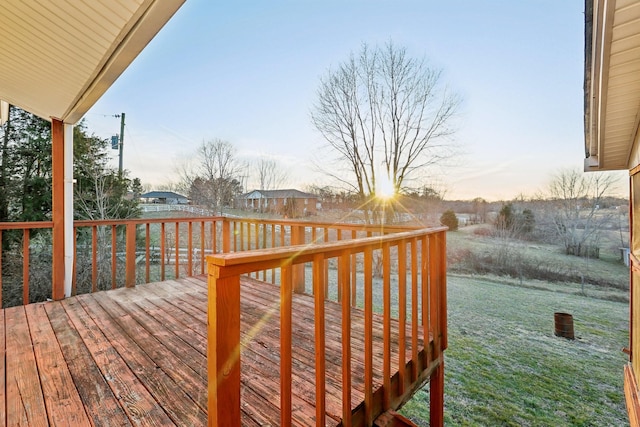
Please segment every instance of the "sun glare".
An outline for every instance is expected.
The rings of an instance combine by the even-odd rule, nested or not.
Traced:
[[[376,197],[383,199],[389,199],[393,198],[395,194],[395,190],[393,184],[389,178],[386,174],[379,174],[377,178],[376,187]]]

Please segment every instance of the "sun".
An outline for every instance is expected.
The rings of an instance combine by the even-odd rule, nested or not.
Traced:
[[[395,189],[393,183],[386,174],[380,174],[377,178],[375,192],[376,190],[376,197],[383,199],[392,199],[395,195]]]

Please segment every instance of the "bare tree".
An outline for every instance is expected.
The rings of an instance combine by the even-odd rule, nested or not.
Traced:
[[[480,197],[477,197],[472,200],[472,207],[474,216],[473,221],[480,224],[485,223],[487,219],[487,206],[488,204],[486,200]]]
[[[265,156],[261,156],[254,164],[252,169],[256,175],[256,179],[260,190],[277,190],[284,184],[288,177],[287,173],[274,159],[268,158]],[[262,204],[267,202],[260,197],[259,202],[260,206],[258,208],[260,212],[264,212],[267,206]]]
[[[217,138],[204,143],[198,148],[198,157],[200,161],[199,170],[203,177],[207,179],[226,178],[231,177],[237,174],[239,167],[236,157],[236,149],[230,142]]]
[[[184,163],[178,171],[181,179],[180,187],[189,194],[189,198],[197,204],[203,205],[215,211],[233,202],[233,198],[243,190],[241,183],[243,165],[236,159],[236,149],[230,142],[220,139],[214,139],[202,143],[197,152],[195,158]]]
[[[592,173],[586,174],[576,170],[563,170],[554,176],[549,186],[548,192],[550,200],[552,201],[551,224],[554,233],[561,241],[564,246],[566,253],[582,256],[597,256],[600,234],[603,225],[611,220],[610,215],[605,213],[600,210],[604,198],[609,196],[617,183],[615,175],[604,173]]]
[[[433,165],[450,155],[449,137],[454,133],[453,120],[460,103],[459,97],[448,90],[441,82],[441,70],[430,68],[424,59],[415,59],[408,56],[406,50],[389,42],[383,47],[370,48],[365,44],[357,57],[352,53],[347,61],[321,79],[316,102],[312,108],[311,117],[314,125],[338,156],[338,161],[345,165],[348,176],[341,175],[339,170],[329,174],[351,187],[365,203],[374,202],[378,184],[388,180],[396,193],[407,189],[410,181]]]
[[[267,158],[263,156],[258,159],[255,164],[255,169],[257,176],[260,190],[277,190],[284,184],[288,177],[287,173],[275,160]]]

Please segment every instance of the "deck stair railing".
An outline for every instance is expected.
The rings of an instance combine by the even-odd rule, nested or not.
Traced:
[[[240,313],[241,276],[260,274],[278,269],[279,274],[270,273],[280,287],[280,426],[292,425],[292,293],[306,291],[314,296],[315,373],[316,377],[316,425],[324,427],[326,420],[325,383],[325,307],[330,280],[327,263],[336,265],[335,284],[342,309],[341,327],[342,361],[342,426],[372,425],[374,419],[385,411],[396,408],[427,380],[431,380],[431,425],[441,425],[443,374],[442,353],[447,346],[446,317],[446,302],[445,227],[400,232],[345,240],[325,241],[316,234],[316,241],[288,246],[218,254],[207,257],[209,280],[209,359],[209,426],[239,424],[241,406],[240,393],[241,352]],[[364,378],[365,400],[363,408],[351,408],[352,379],[351,331],[353,327],[364,328]],[[380,295],[384,322],[383,384],[381,393],[374,394],[373,381],[374,357],[372,353],[373,319],[375,308],[374,294]],[[351,307],[357,305],[356,296],[360,296],[360,305],[364,310],[364,325],[352,325]],[[377,255],[382,261],[381,281],[377,289],[374,278],[374,265]],[[398,346],[391,345],[391,318],[397,319]],[[311,286],[305,276],[304,264],[310,264]],[[301,242],[303,229],[292,233],[293,239],[297,234]],[[397,366],[391,366],[392,359],[397,361]],[[312,229],[303,234],[313,235]],[[374,234],[370,228],[365,234]]]

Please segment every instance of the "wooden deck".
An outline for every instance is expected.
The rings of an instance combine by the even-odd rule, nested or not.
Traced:
[[[149,284],[74,297],[61,301],[2,309],[0,317],[0,342],[4,343],[5,356],[0,364],[0,382],[0,426],[93,425],[102,426],[151,425],[203,426],[207,424],[207,326],[206,322],[207,290],[204,276]],[[248,426],[279,425],[279,378],[278,287],[243,277],[241,292],[241,328],[242,334],[241,367],[242,424]],[[315,425],[315,394],[313,320],[313,299],[307,296],[295,294],[293,308],[293,425]],[[328,425],[339,425],[342,411],[341,390],[340,305],[326,302],[327,386],[326,404]],[[364,365],[362,353],[363,317],[361,310],[352,309],[353,392],[351,406],[356,414],[364,401]],[[374,382],[376,390],[382,386],[382,317],[374,318]],[[421,383],[429,378],[425,375],[415,381]],[[394,323],[392,330],[397,334],[398,325]],[[397,366],[397,355],[391,366]],[[380,399],[380,393],[374,393],[374,398]],[[391,344],[397,347],[397,337]]]

